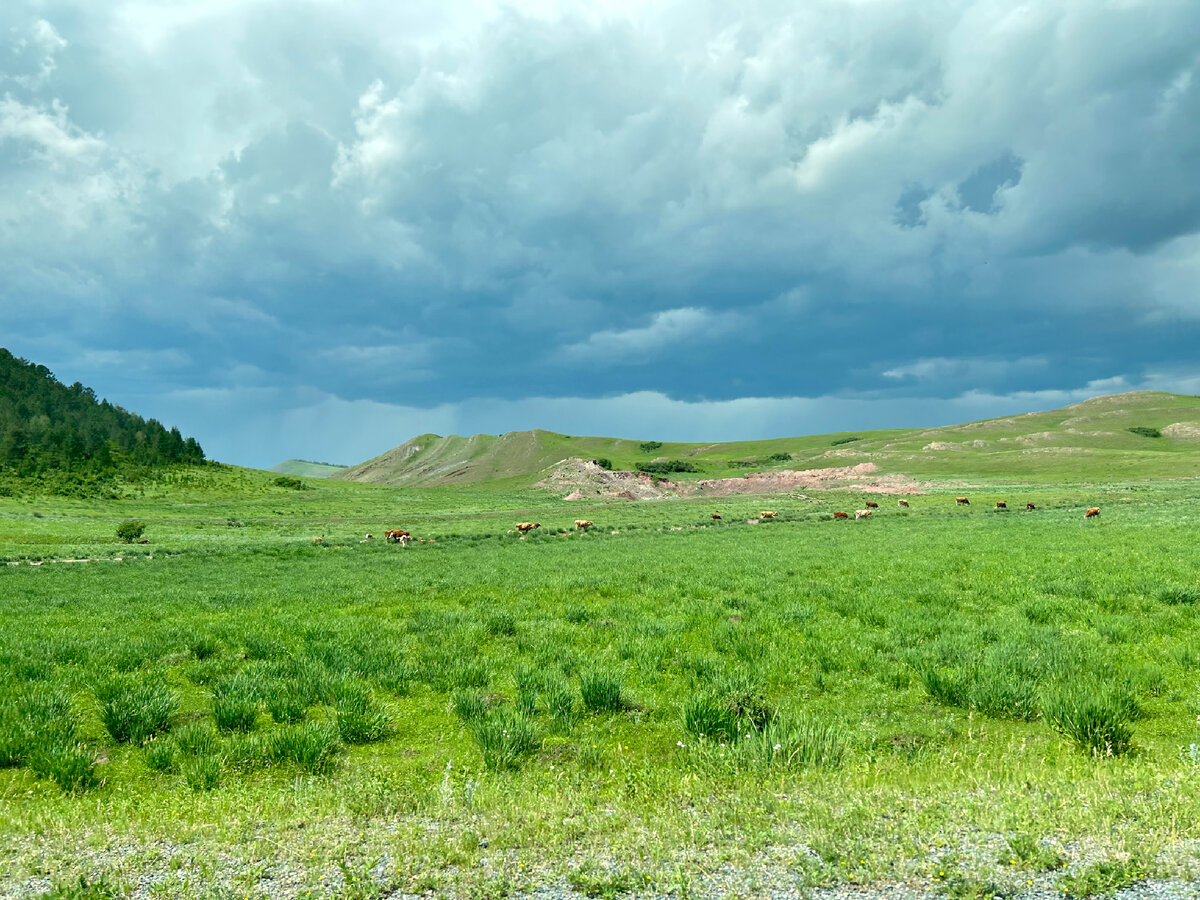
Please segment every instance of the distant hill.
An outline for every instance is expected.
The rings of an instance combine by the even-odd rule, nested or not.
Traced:
[[[757,441],[714,443],[668,443],[599,437],[574,437],[541,430],[469,437],[423,434],[377,457],[333,474],[332,478],[401,486],[428,486],[510,480],[528,485],[564,459],[606,459],[617,469],[632,469],[655,462],[681,460],[696,470],[671,475],[672,480],[723,477],[741,472],[832,467],[872,462],[880,472],[939,478],[1011,478],[1023,480],[1087,480],[1200,475],[1200,397],[1154,392],[1135,392],[1095,398],[1063,408],[937,428],[852,432]]]
[[[206,455],[196,439],[183,437],[177,427],[169,429],[155,419],[145,419],[105,400],[98,400],[93,390],[77,382],[66,387],[45,367],[20,358],[0,347],[0,467],[11,477],[49,479],[59,484],[168,465],[202,463]]]
[[[311,478],[328,478],[347,468],[347,466],[296,459],[290,459],[274,466],[269,471],[282,474]]]

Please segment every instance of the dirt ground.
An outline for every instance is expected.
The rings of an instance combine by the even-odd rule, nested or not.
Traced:
[[[568,501],[604,499],[648,500],[677,496],[725,496],[741,494],[767,494],[788,491],[851,487],[864,493],[887,494],[924,494],[928,485],[900,474],[878,474],[878,466],[868,462],[851,466],[804,470],[782,470],[748,473],[734,477],[677,483],[664,479],[654,480],[649,474],[627,471],[609,471],[590,461],[573,458],[558,463],[537,486],[553,490],[571,489],[563,498]]]

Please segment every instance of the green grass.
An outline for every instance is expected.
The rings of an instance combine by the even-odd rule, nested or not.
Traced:
[[[719,863],[741,869],[788,847],[802,883],[932,880],[928,852],[976,841],[996,871],[956,870],[937,883],[966,897],[1052,872],[1066,893],[1108,888],[1126,878],[1184,873],[1200,831],[1192,745],[1200,741],[1200,559],[1194,552],[1200,484],[1190,481],[1063,484],[974,483],[971,509],[954,506],[962,484],[947,485],[860,523],[831,520],[862,497],[852,491],[771,497],[779,522],[752,526],[762,498],[722,498],[723,523],[711,523],[711,500],[573,505],[516,483],[407,491],[322,480],[299,492],[274,487],[268,474],[215,469],[168,476],[107,502],[21,497],[0,499],[0,553],[22,565],[0,567],[0,832],[8,850],[0,889],[53,871],[62,884],[135,883],[143,874],[173,872],[161,895],[188,897],[202,884],[253,897],[274,873],[320,897],[323,875],[387,856],[392,868],[378,876],[414,893],[516,890],[576,874],[579,887],[604,897],[634,882],[678,892]],[[361,538],[393,524],[435,541],[403,548]],[[114,524],[130,517],[146,522],[151,546],[119,545]],[[523,541],[506,531],[526,518],[545,525]],[[597,522],[590,534],[558,535],[581,515]],[[98,558],[99,562],[29,564],[30,559]],[[1088,505],[1104,507],[1102,522],[1081,518]],[[988,509],[999,498],[1015,509],[1005,517]]]

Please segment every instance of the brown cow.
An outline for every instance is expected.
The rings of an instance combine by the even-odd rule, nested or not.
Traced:
[[[1099,517],[1100,513],[1100,507],[1091,507],[1086,510],[1085,514],[1085,518]]]
[[[904,499],[898,499],[898,507],[905,508],[910,508],[910,504],[908,500]]]
[[[586,520],[575,520],[574,525],[575,529],[585,531],[593,526],[593,522]]]
[[[995,509],[1000,510],[1007,510],[1007,506],[1005,501],[997,501],[995,505]]]
[[[540,527],[540,523],[531,522],[516,523],[516,529],[523,534],[526,534],[532,530]]]
[[[869,509],[878,509],[879,505],[876,501],[865,501],[864,506]]]
[[[760,511],[760,518],[765,519],[773,519],[777,517],[777,511]]]
[[[835,520],[838,519],[848,519],[848,513],[841,511],[835,511],[833,514]]]
[[[714,520],[721,520],[722,516],[718,513],[712,513],[710,517]]]
[[[969,499],[965,497],[956,497],[956,505],[970,505]]]
[[[1031,511],[1036,510],[1036,506],[1032,503],[1027,503],[1026,506],[1026,511]]]
[[[872,515],[872,509],[863,509],[855,511],[855,518],[856,520],[868,518]]]
[[[312,542],[315,544],[319,543],[323,543],[323,537],[317,537],[312,539]]]
[[[406,543],[401,539],[410,537],[410,533],[408,531],[400,529],[385,530],[385,541],[392,543]]]

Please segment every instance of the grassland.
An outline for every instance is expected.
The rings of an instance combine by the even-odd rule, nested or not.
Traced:
[[[324,480],[291,491],[265,473],[227,468],[176,473],[110,501],[0,497],[0,558],[0,616],[0,896],[117,896],[136,885],[153,897],[382,896],[393,890],[485,897],[558,883],[598,897],[643,889],[683,896],[829,884],[910,881],[955,897],[1017,895],[1031,884],[1078,897],[1147,876],[1194,878],[1200,853],[1200,558],[1194,553],[1200,481],[1035,484],[996,479],[952,484],[861,522],[833,522],[832,510],[861,506],[860,494],[772,497],[779,520],[753,523],[762,499],[728,498],[714,524],[711,502],[569,504],[519,481],[410,491]],[[404,549],[362,535],[400,526],[427,540]],[[128,518],[145,522],[148,545],[119,543],[115,526]],[[519,519],[544,523],[524,541],[508,530]],[[578,516],[597,523],[589,534],[562,534]],[[990,510],[997,498],[1035,512]],[[730,888],[725,864],[750,875]],[[957,509],[952,496],[968,490],[974,505]],[[1103,507],[1099,521],[1082,519],[1088,505]]]
[[[802,469],[872,463],[883,473],[901,473],[920,478],[1017,478],[1049,484],[1061,481],[1101,481],[1195,475],[1200,457],[1200,397],[1154,392],[1137,392],[1096,398],[1059,409],[945,427],[865,431],[727,443],[681,443],[570,436],[542,430],[470,437],[422,435],[373,459],[333,474],[334,478],[409,487],[495,482],[501,479],[530,484],[538,472],[566,458],[607,458],[617,469],[631,469],[655,459],[682,460],[696,469],[679,476],[683,480],[734,476],[746,470]]]

